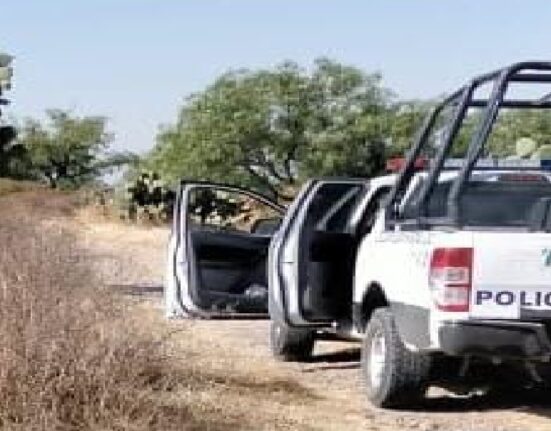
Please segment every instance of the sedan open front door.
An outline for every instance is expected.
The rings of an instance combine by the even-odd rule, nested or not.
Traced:
[[[267,313],[267,259],[269,245],[273,234],[278,228],[285,209],[274,201],[260,194],[242,188],[212,183],[183,183],[177,195],[168,258],[165,293],[166,312],[169,317],[182,316],[206,317],[242,313]]]

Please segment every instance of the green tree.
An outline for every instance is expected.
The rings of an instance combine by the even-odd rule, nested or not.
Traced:
[[[330,175],[335,176],[370,176],[379,172],[384,166],[385,154],[388,132],[388,117],[391,112],[392,94],[381,86],[381,77],[377,74],[367,74],[358,69],[327,60],[327,59],[316,60],[316,67],[311,77],[307,91],[312,102],[310,108],[307,135],[311,140],[303,147],[307,152],[302,163],[304,176]]]
[[[492,131],[488,145],[488,152],[497,156],[514,156],[517,152],[517,141],[528,138],[538,147],[551,144],[551,113],[547,110],[538,110],[526,109],[524,110],[516,110],[504,111],[500,114],[496,123]]]
[[[226,73],[205,90],[188,98],[181,109],[177,123],[164,129],[159,135],[157,145],[148,157],[147,165],[170,181],[185,178],[205,179],[237,183],[264,191],[283,199],[291,197],[285,190],[295,188],[298,182],[311,175],[372,175],[382,169],[389,124],[388,116],[392,113],[392,94],[382,86],[380,76],[324,59],[318,59],[310,73],[291,62],[284,63],[274,69],[256,71],[242,70]]]
[[[0,177],[18,177],[20,173],[19,170],[26,153],[25,148],[16,141],[16,131],[14,127],[6,124],[0,122]],[[11,65],[13,57],[5,53],[0,53],[0,106],[9,104],[8,100],[4,98],[4,91],[10,89],[13,72]],[[0,116],[3,116],[3,109],[0,109]]]
[[[135,156],[130,153],[117,153],[108,151],[113,136],[106,131],[106,119],[102,117],[78,117],[61,110],[48,110],[47,115],[47,125],[33,119],[26,120],[19,134],[19,141],[26,150],[26,168],[28,177],[46,182],[51,188],[64,187],[77,187],[94,181],[108,170],[135,160]]]
[[[414,139],[425,118],[433,105],[434,101],[402,101],[395,104],[392,110],[387,117],[388,142],[387,149],[387,156],[394,157],[403,157],[413,144]]]
[[[538,149],[542,147],[546,147],[551,144],[551,114],[548,110],[534,109],[503,109],[499,114],[491,130],[485,146],[485,155],[502,158],[511,157],[528,157],[532,151],[525,154],[519,146],[519,142],[529,142]],[[478,111],[470,114],[463,123],[452,151],[453,157],[463,157],[482,117],[482,113]]]
[[[27,154],[26,148],[21,144],[16,141],[16,132],[14,127],[2,125],[4,126],[0,126],[0,177],[25,178],[25,168],[24,166]]]

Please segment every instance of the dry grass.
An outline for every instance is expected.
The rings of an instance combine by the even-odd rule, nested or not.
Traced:
[[[82,247],[82,238],[75,236],[75,224],[71,222],[74,213],[71,195],[46,191],[27,191],[0,197],[0,429],[15,430],[224,430],[259,429],[259,412],[249,412],[249,403],[275,393],[282,404],[308,397],[305,391],[286,379],[260,379],[209,368],[201,356],[181,343],[188,329],[186,325],[179,326],[175,337],[173,328],[156,314],[149,322],[136,302],[120,296],[103,286],[106,275],[98,271],[97,256]]]
[[[42,189],[45,187],[33,182],[12,180],[7,178],[0,178],[0,196],[15,193],[33,190]]]
[[[202,414],[209,411],[208,406],[195,406],[193,396],[174,396],[186,388],[196,387],[202,382],[210,382],[210,377],[201,378],[198,373],[176,367],[165,347],[165,340],[157,339],[128,308],[128,302],[102,287],[99,274],[93,273],[90,257],[70,231],[55,223],[43,223],[42,219],[26,216],[23,209],[3,205],[0,226],[0,428],[29,430],[138,430],[223,429],[228,421],[219,423],[214,415]],[[36,195],[22,206],[27,210],[36,203]],[[6,217],[8,212],[18,214],[16,220]]]
[[[190,424],[192,418],[186,406],[168,409],[156,395],[179,383],[177,374],[172,374],[161,343],[148,337],[127,321],[123,304],[101,288],[87,263],[86,255],[69,232],[53,227],[45,228],[29,220],[18,220],[17,223],[3,221],[0,229],[0,426],[9,429],[173,429],[182,429],[177,425]]]

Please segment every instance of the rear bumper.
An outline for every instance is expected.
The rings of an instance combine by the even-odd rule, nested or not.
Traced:
[[[481,321],[446,322],[439,328],[439,340],[442,351],[448,355],[459,356],[471,355],[476,356],[490,356],[502,358],[534,359],[547,357],[551,356],[551,344],[546,327],[543,323],[510,321],[497,321],[487,320]]]

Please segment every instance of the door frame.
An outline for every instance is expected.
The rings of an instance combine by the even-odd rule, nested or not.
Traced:
[[[188,228],[188,205],[190,192],[196,189],[209,188],[242,194],[259,201],[284,216],[286,208],[265,195],[239,186],[221,183],[205,181],[181,181],[177,191],[173,213],[173,226],[174,244],[172,257],[172,275],[176,298],[184,314],[188,316],[206,317],[218,314],[210,312],[200,307],[197,289],[192,278],[192,269],[189,258],[192,245],[190,241]]]
[[[328,321],[310,321],[304,318],[298,285],[299,273],[300,245],[298,241],[300,236],[298,232],[308,210],[309,204],[316,194],[317,190],[326,184],[346,184],[361,185],[369,190],[369,180],[353,178],[323,178],[310,180],[306,183],[297,197],[290,206],[279,230],[277,239],[272,242],[272,252],[273,256],[270,260],[269,274],[270,290],[270,315],[277,319],[282,319],[288,326],[317,328],[330,327],[332,322]],[[291,233],[295,233],[295,244],[291,244],[292,251],[285,250]],[[293,256],[293,261],[284,261],[284,252]],[[293,292],[289,292],[292,287]]]

